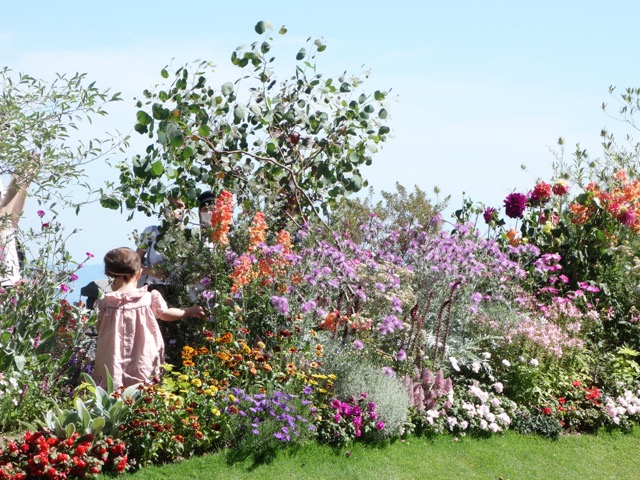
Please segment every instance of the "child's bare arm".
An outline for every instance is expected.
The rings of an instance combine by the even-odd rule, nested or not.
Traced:
[[[164,311],[161,315],[158,315],[158,318],[164,321],[176,321],[188,317],[203,317],[205,314],[204,309],[200,306],[192,306],[184,309],[176,308],[169,308]]]

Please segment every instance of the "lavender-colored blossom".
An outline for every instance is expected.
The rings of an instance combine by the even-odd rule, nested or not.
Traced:
[[[357,339],[353,341],[353,348],[357,350],[361,350],[365,347],[364,346],[363,342]]]
[[[316,309],[317,305],[317,303],[314,299],[304,303],[301,307],[301,312],[306,314]]]
[[[286,297],[276,296],[275,295],[270,297],[270,299],[277,311],[283,315],[286,315],[289,311],[289,306],[288,301]]]

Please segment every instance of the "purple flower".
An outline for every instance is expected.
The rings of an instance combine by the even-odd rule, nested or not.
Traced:
[[[355,340],[353,343],[353,348],[357,350],[361,350],[365,347],[364,346],[363,342],[359,340]]]
[[[311,386],[308,385],[303,388],[303,393],[306,395],[308,395],[312,393],[312,391],[313,391]]]
[[[506,197],[504,201],[505,211],[506,215],[511,218],[522,218],[526,205],[527,199],[525,195],[520,193],[511,193]]]
[[[317,305],[316,301],[312,300],[310,300],[302,305],[301,308],[301,312],[304,313],[308,313],[315,309]]]
[[[211,282],[211,279],[209,277],[205,277],[200,281],[200,285],[204,287],[208,286]]]
[[[289,311],[289,306],[287,298],[285,297],[275,296],[275,295],[270,297],[270,299],[274,306],[282,315],[286,315]]]
[[[78,276],[76,274],[72,273],[69,277],[69,281],[74,281],[78,280]]]
[[[93,258],[95,256],[92,253],[88,252],[86,252],[86,256],[89,258]]]
[[[381,421],[380,421],[376,423],[376,429],[381,430],[383,430],[385,427],[384,423]]]
[[[43,210],[39,210],[38,209],[37,214],[40,218],[44,217],[45,213]]]
[[[383,372],[386,376],[391,377],[395,376],[395,374],[394,370],[390,367],[383,367]]]
[[[69,291],[69,289],[67,285],[63,283],[63,284],[60,285],[60,290],[63,292],[68,293]]]
[[[492,220],[497,220],[497,211],[494,207],[489,207],[484,210],[483,215],[484,220],[486,224],[490,224]]]
[[[400,349],[396,354],[395,356],[395,360],[398,361],[404,361],[408,358],[404,349]]]
[[[215,296],[215,295],[212,291],[208,290],[206,290],[202,292],[202,297],[207,300],[210,300],[214,298]]]

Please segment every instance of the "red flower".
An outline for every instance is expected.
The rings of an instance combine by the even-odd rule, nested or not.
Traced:
[[[545,415],[551,415],[552,411],[550,407],[546,406],[548,407],[542,407],[541,412]]]
[[[560,397],[559,399],[558,397],[558,402],[562,405],[564,405],[566,403],[566,399],[564,397]]]

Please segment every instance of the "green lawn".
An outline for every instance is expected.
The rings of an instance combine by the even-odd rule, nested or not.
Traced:
[[[634,480],[640,478],[639,452],[640,448],[640,430],[636,429],[633,433],[625,435],[618,433],[610,434],[565,436],[559,442],[511,433],[488,439],[463,438],[458,440],[448,436],[441,436],[435,439],[414,438],[383,446],[356,445],[338,450],[310,443],[296,449],[279,451],[272,461],[255,464],[251,459],[232,460],[228,452],[191,459],[180,463],[159,467],[147,467],[134,474],[123,476],[135,480],[170,479],[262,479],[479,479],[542,479],[546,480],[599,479]]]

